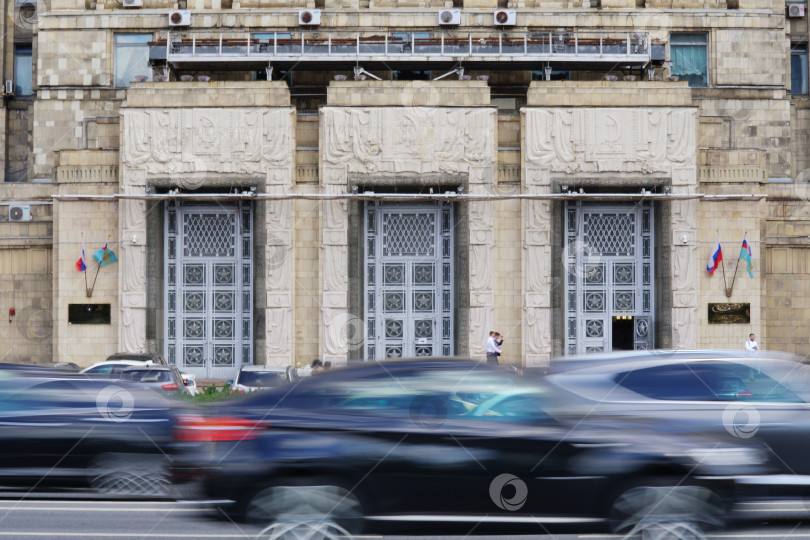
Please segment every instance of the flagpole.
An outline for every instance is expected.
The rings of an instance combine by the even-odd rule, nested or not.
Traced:
[[[98,274],[101,267],[101,263],[99,263],[97,267],[97,271],[95,275],[92,287],[90,290],[90,294],[87,295],[90,296],[91,296],[94,289]]]
[[[729,293],[733,291],[733,288],[736,277],[736,274],[739,264],[740,257],[738,253],[738,258],[736,263],[735,270],[732,281],[731,288],[729,289]],[[744,234],[744,241],[746,240],[747,232],[747,230]],[[726,295],[730,298],[730,293]]]
[[[727,285],[727,281],[726,276],[724,264],[724,259],[721,259],[721,265],[723,274],[725,291],[727,298],[731,298],[731,292]]]

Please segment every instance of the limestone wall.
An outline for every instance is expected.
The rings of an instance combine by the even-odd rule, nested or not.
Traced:
[[[118,351],[117,333],[120,322],[120,307],[118,291],[119,274],[128,261],[121,257],[124,240],[118,235],[119,205],[117,201],[65,201],[57,199],[54,203],[53,300],[54,361],[74,362],[84,367],[103,360]],[[60,195],[111,195],[118,192],[118,153],[95,151],[86,152],[65,151],[57,153],[57,181],[53,190]],[[110,304],[111,324],[70,324],[68,320],[69,304]],[[119,262],[101,268],[92,257],[97,250],[103,248],[105,244],[119,257]],[[87,272],[79,272],[75,265],[81,255],[82,245],[85,249]]]
[[[73,89],[62,89],[58,90],[41,90],[33,108],[33,178],[52,178],[54,174],[53,168],[55,152],[62,150],[82,150],[82,119],[101,116],[113,117],[95,120],[89,124],[88,143],[89,148],[118,148],[118,111],[125,94],[125,90]]]

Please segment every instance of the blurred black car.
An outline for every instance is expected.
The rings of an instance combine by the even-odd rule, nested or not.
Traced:
[[[480,532],[492,527],[527,527],[534,532],[558,524],[582,526],[608,522],[614,531],[627,532],[651,522],[676,519],[708,527],[722,525],[726,504],[734,497],[732,475],[755,475],[766,470],[761,450],[697,436],[670,437],[657,433],[556,421],[557,410],[566,405],[550,386],[526,385],[505,370],[473,362],[432,360],[372,363],[329,372],[208,410],[205,414],[179,417],[176,435],[178,446],[172,469],[175,482],[202,481],[205,497],[226,501],[223,510],[249,521],[276,524],[305,519],[326,520],[347,531],[373,530],[394,524],[429,534],[447,524],[463,524]]]
[[[52,486],[91,487],[102,492],[126,495],[166,495],[169,488],[166,475],[174,413],[170,402],[152,392],[124,384],[67,375],[63,377],[24,376],[0,378],[0,484],[8,486],[39,487]]]
[[[761,442],[777,468],[775,474],[738,479],[743,483],[758,487],[749,491],[754,496],[810,496],[810,462],[805,455],[810,443],[810,367],[799,359],[785,354],[763,351],[753,354],[736,351],[645,351],[604,354],[560,359],[552,363],[552,372],[544,380],[583,399],[589,418],[601,417],[646,420],[670,432],[700,430]]]

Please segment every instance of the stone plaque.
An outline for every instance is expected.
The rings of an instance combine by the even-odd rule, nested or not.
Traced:
[[[711,324],[750,324],[750,303],[708,303],[708,322]]]

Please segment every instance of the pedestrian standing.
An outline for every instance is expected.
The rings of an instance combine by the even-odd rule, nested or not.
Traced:
[[[488,364],[499,364],[498,357],[501,352],[496,336],[498,332],[490,331],[489,336],[486,342],[486,355]]]
[[[755,339],[755,334],[751,333],[748,339],[745,344],[745,348],[746,352],[750,353],[754,353],[758,352],[759,348],[757,341]]]

